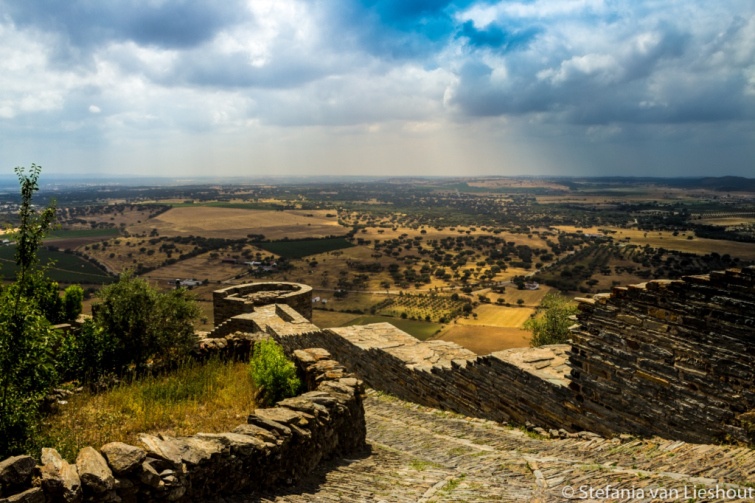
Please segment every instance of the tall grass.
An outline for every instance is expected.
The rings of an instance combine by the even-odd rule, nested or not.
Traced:
[[[245,421],[246,416],[254,410],[257,388],[249,374],[248,365],[244,363],[211,360],[203,364],[189,363],[169,375],[145,378],[129,384],[124,384],[100,394],[82,393],[73,396],[68,404],[64,405],[59,412],[46,420],[36,442],[39,447],[54,447],[68,460],[74,460],[79,450],[88,445],[98,448],[108,442],[117,441],[135,444],[138,433],[163,433],[171,435],[191,435],[201,431],[206,432],[226,431]]]

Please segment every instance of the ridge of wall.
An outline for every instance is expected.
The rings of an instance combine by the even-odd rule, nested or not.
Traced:
[[[755,407],[755,267],[688,277],[675,281],[654,281],[625,288],[615,288],[612,294],[581,300],[577,316],[580,326],[573,331],[572,368],[572,387],[586,414],[600,422],[614,424],[616,429],[645,435],[658,434],[689,441],[707,442],[719,440],[753,442],[752,418]]]

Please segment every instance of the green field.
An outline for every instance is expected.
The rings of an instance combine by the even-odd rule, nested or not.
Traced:
[[[338,238],[315,239],[309,240],[282,241],[255,243],[258,247],[275,254],[288,259],[297,259],[312,255],[334,251],[355,246],[344,238],[340,237]]]
[[[60,283],[106,284],[116,279],[89,262],[73,254],[49,250],[41,248],[38,253],[40,263],[47,264],[54,260],[54,265],[48,271],[49,277]],[[12,280],[15,276],[17,267],[15,261],[15,246],[2,246],[0,250],[0,277],[7,280]]]
[[[382,316],[360,316],[348,322],[345,326],[360,325],[365,325],[375,323],[387,322],[407,333],[420,340],[425,340],[431,337],[440,331],[442,325],[436,323],[413,320],[395,318]]]
[[[108,228],[106,229],[79,229],[71,230],[59,229],[52,232],[47,236],[46,240],[72,239],[77,238],[108,237],[117,236],[121,232],[115,228]]]

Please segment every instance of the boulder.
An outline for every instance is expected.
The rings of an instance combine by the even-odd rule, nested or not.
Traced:
[[[115,475],[124,475],[129,473],[136,469],[147,458],[147,452],[141,448],[120,442],[111,442],[101,447],[100,451],[104,456]]]
[[[68,503],[77,503],[82,501],[83,494],[81,481],[76,468],[63,459],[61,455],[54,449],[50,448],[43,448],[41,458],[42,466],[40,470],[41,478],[41,486],[45,493],[54,498],[55,501],[60,501]]]
[[[96,494],[100,494],[114,490],[115,485],[115,480],[112,472],[105,459],[95,448],[89,446],[82,449],[79,453],[76,460],[76,466],[83,485],[86,489]]]

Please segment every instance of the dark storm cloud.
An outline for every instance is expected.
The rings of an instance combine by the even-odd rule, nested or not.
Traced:
[[[65,42],[82,49],[113,40],[130,40],[142,45],[148,45],[166,48],[184,48],[193,47],[208,41],[226,26],[243,20],[245,10],[239,0],[227,0],[209,3],[186,0],[172,0],[158,3],[141,0],[114,0],[98,1],[76,0],[6,0],[2,3],[14,22],[21,27],[31,27],[60,35]]]

